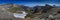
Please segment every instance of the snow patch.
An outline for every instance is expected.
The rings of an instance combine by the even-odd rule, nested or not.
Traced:
[[[25,18],[25,17],[27,13],[24,11],[22,11],[22,14],[15,13],[13,14],[15,18]]]

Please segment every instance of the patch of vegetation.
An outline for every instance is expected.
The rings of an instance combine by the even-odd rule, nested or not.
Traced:
[[[33,10],[27,10],[28,12],[33,13]]]
[[[16,13],[16,11],[21,11],[22,9],[17,7],[14,7],[9,9],[7,10],[13,13]]]
[[[35,17],[31,14],[27,14],[25,17],[25,18],[30,17],[30,18],[34,18]]]

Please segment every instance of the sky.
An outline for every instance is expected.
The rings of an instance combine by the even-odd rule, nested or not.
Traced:
[[[46,4],[53,5],[55,5],[60,6],[60,0],[0,0],[0,4],[12,2],[12,3],[21,5],[30,6],[30,7],[38,5],[43,6]]]

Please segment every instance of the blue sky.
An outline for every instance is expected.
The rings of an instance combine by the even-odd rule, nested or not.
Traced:
[[[41,5],[44,6],[46,4],[55,5],[60,6],[60,0],[0,0],[0,4],[5,3],[13,2],[11,3],[17,4],[29,6]]]

